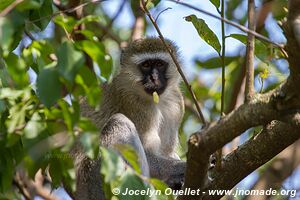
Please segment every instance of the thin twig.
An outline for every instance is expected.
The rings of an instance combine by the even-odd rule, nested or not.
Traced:
[[[94,24],[98,27],[97,28],[101,29],[101,30],[106,32],[106,36],[107,36],[111,39],[115,41],[120,47],[122,43],[123,42],[121,38],[117,35],[115,34],[110,30],[105,29],[107,28],[107,27],[99,23]],[[100,38],[99,39],[100,41]]]
[[[220,117],[221,119],[224,114],[225,94],[225,38],[226,40],[225,31],[225,22],[221,20],[222,41],[222,50],[221,54],[222,72],[222,79],[221,98],[221,106]],[[220,149],[216,151],[216,168],[217,170],[221,169],[222,165],[222,159],[223,155],[222,148],[220,148]],[[225,8],[224,1],[226,0],[221,0],[221,10],[220,14],[223,19],[224,17]]]
[[[25,35],[29,37],[32,41],[35,41],[36,40],[34,36],[26,29],[24,31]]]
[[[164,12],[170,9],[173,9],[170,7],[168,7],[158,13],[157,17],[155,19],[155,23],[157,23],[157,21],[160,15]]]
[[[91,0],[93,1],[86,2],[72,8],[71,8],[61,11],[54,12],[53,14],[42,17],[38,19],[32,20],[27,21],[33,23],[44,20],[45,19],[52,18],[62,13],[70,13],[75,12],[75,11],[84,7],[90,4],[95,4],[100,3],[105,1],[107,0]]]
[[[103,33],[100,37],[99,36],[100,40],[107,34],[107,30],[110,30],[113,24],[117,18],[118,18],[126,4],[127,0],[123,0],[119,8],[116,12],[116,13],[111,19],[108,24],[107,24],[105,29],[103,29]]]
[[[166,43],[164,38],[158,26],[153,17],[150,13],[146,6],[146,4],[144,0],[141,0],[141,4],[143,12],[146,14],[155,28],[164,46],[165,46],[171,57],[176,66],[176,67],[182,78],[188,90],[191,95],[197,110],[199,114],[200,119],[204,125],[206,125],[206,121],[202,112],[200,106],[194,93],[191,86],[185,76],[178,61],[172,51],[168,46]]]
[[[0,13],[0,17],[4,17],[5,16],[19,4],[23,2],[25,0],[17,0],[15,1],[8,6]]]
[[[225,31],[225,22],[223,21],[221,21],[222,40],[222,53],[221,57],[222,67],[222,84],[221,101],[221,118],[224,112],[225,90],[225,38],[226,40]],[[224,1],[226,0],[222,0],[221,3],[221,17],[224,18],[224,12],[225,8]]]
[[[248,33],[247,45],[246,52],[246,76],[245,95],[245,100],[246,102],[250,102],[254,94],[254,54],[255,40],[255,36],[252,34]],[[248,0],[248,28],[251,30],[255,30],[255,4],[254,0]]]
[[[287,59],[287,54],[284,49],[284,45],[280,44],[277,43],[262,35],[254,31],[249,29],[246,27],[239,24],[226,19],[226,18],[221,17],[213,14],[209,12],[202,9],[198,8],[186,3],[174,0],[167,0],[184,6],[200,12],[209,16],[225,22],[226,23],[237,28],[246,33],[254,35],[256,38],[261,40],[272,44],[280,49]]]
[[[32,198],[29,193],[27,189],[26,190],[26,186],[25,188],[22,183],[20,183],[15,177],[13,180],[13,185],[15,185],[18,189],[21,194],[24,198],[25,200],[29,200],[32,199]]]

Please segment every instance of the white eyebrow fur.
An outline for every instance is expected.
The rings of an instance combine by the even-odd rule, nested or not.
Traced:
[[[151,59],[159,59],[164,60],[169,62],[167,63],[171,63],[172,61],[171,57],[170,57],[169,53],[165,52],[158,52],[154,53],[142,53],[133,55],[131,58],[134,63],[139,64],[146,60]]]

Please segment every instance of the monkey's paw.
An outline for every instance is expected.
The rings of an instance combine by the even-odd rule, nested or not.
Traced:
[[[173,190],[180,190],[182,187],[184,183],[184,173],[180,174],[179,174],[175,176],[170,177],[165,181],[168,186]]]

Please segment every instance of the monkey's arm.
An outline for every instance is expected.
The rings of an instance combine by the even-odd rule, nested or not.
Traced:
[[[150,170],[150,175],[153,177],[160,179],[164,181],[173,189],[180,189],[183,183],[184,179],[184,174],[186,167],[186,162],[177,159],[165,157],[158,155],[154,154],[153,152],[147,151],[146,150],[146,154]]]
[[[94,160],[89,159],[83,152],[83,150],[78,143],[75,148],[72,150],[71,155],[74,157],[76,173],[76,191],[74,195],[74,200],[104,200],[104,194],[102,188],[102,179],[100,173],[100,159]],[[133,123],[127,117],[119,113],[112,116],[105,125],[101,132],[100,139],[100,144],[103,146],[114,149],[114,145],[119,144],[128,144],[132,146],[138,155],[141,168],[143,175],[149,176],[149,169],[145,153],[141,142],[138,135],[135,127]]]
[[[149,168],[146,157],[144,149],[139,137],[135,126],[131,120],[124,115],[120,113],[117,113],[112,116],[106,124],[103,129],[101,133],[101,145],[114,149],[114,145],[119,144],[127,144],[132,146],[137,154],[139,159],[141,169],[144,176],[148,176],[149,178]]]

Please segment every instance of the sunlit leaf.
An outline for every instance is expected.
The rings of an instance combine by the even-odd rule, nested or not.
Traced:
[[[209,69],[214,69],[222,67],[222,64],[221,59],[218,55],[218,57],[213,57],[206,60],[201,61],[203,60],[198,59],[195,61],[198,67],[199,66],[200,68]],[[240,58],[239,56],[226,56],[225,59],[225,66],[226,66],[231,63],[231,62]]]
[[[33,138],[37,137],[39,133],[40,133],[46,128],[46,124],[42,121],[42,119],[39,115],[38,113],[34,113],[31,119],[27,123],[24,129],[25,137],[28,138]]]
[[[117,153],[110,149],[101,148],[101,174],[105,175],[104,176],[104,181],[108,183],[115,180],[115,179],[123,173],[125,169],[124,162],[121,157],[116,154]]]
[[[53,20],[53,21],[64,29],[69,33],[71,33],[76,23],[76,20],[72,17],[60,15],[56,16]]]
[[[110,55],[106,54],[104,46],[101,43],[93,41],[87,40],[85,40],[78,43],[84,52],[86,52],[97,64],[100,68],[101,72],[101,76],[107,79],[110,77],[112,70],[112,57],[111,59]]]
[[[141,173],[140,165],[138,159],[138,157],[135,151],[132,146],[126,145],[117,145],[116,147],[117,149],[121,154],[130,164],[136,172]]]
[[[12,44],[13,40],[13,35],[14,31],[12,22],[6,18],[1,17],[0,20],[0,46],[2,49],[4,55],[7,55],[9,53],[10,45]]]
[[[221,46],[219,41],[217,37],[214,32],[210,29],[203,19],[198,18],[194,15],[190,15],[190,16],[185,17],[185,20],[191,22],[192,22],[198,33],[201,38],[208,44],[212,47],[220,54]]]
[[[19,88],[23,88],[29,85],[29,77],[27,72],[28,68],[26,65],[26,64],[23,59],[19,57],[12,53],[7,57],[5,59],[6,63],[8,72]]]
[[[220,0],[210,0],[211,3],[218,9],[220,6]]]
[[[1,0],[0,3],[0,11],[4,10],[5,8],[15,1],[16,0]]]
[[[100,16],[93,15],[90,15],[86,16],[82,18],[76,22],[76,26],[77,26],[84,23],[93,22],[99,22],[100,18]]]

